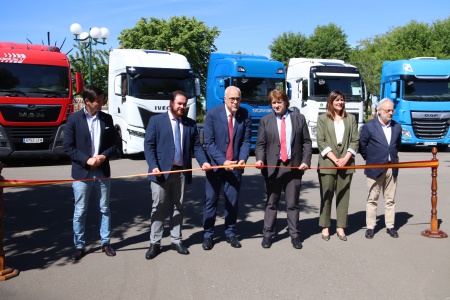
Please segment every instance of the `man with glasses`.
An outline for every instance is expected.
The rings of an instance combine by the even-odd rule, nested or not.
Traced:
[[[400,124],[392,120],[394,109],[394,103],[388,98],[384,98],[377,104],[377,111],[378,117],[366,123],[363,127],[360,134],[360,144],[359,148],[362,156],[366,161],[366,164],[376,164],[397,163],[399,160],[398,153],[401,142],[401,134],[402,130]],[[395,217],[395,196],[397,183],[398,169],[389,168],[387,169],[365,169],[364,173],[367,177],[367,184],[369,190],[366,207],[366,223],[367,227],[365,237],[369,239],[373,239],[376,224],[377,210],[377,202],[381,191],[383,192],[385,203],[385,223],[388,234],[394,238],[399,238],[398,233],[394,227]]]
[[[207,156],[212,166],[224,166],[224,168],[216,168],[206,172],[205,199],[203,216],[204,240],[202,246],[204,250],[211,250],[213,247],[214,228],[219,197],[222,186],[223,187],[225,203],[225,230],[226,240],[233,248],[240,248],[241,244],[236,235],[236,227],[238,208],[238,200],[241,183],[241,178],[244,171],[244,166],[250,154],[251,120],[248,111],[240,106],[241,93],[239,88],[232,86],[226,87],[224,98],[225,105],[219,105],[208,111],[205,119],[204,130],[204,138]]]

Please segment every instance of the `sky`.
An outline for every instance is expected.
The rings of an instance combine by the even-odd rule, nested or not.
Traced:
[[[347,41],[352,47],[357,45],[358,41],[386,33],[395,27],[407,25],[411,20],[431,24],[435,21],[450,18],[450,0],[410,0],[406,1],[378,0],[373,1],[357,0],[334,1],[330,0],[316,1],[291,0],[277,1],[261,0],[257,1],[243,0],[153,0],[139,1],[97,0],[59,1],[47,0],[39,2],[28,0],[21,1],[2,1],[0,23],[0,41],[18,42],[27,43],[27,39],[36,44],[47,43],[47,32],[50,32],[50,43],[59,46],[66,40],[61,50],[66,53],[73,48],[75,42],[70,31],[71,24],[78,23],[87,31],[92,27],[105,27],[109,29],[110,35],[105,46],[97,44],[94,48],[105,50],[119,47],[118,37],[123,29],[133,28],[141,18],[149,19],[151,17],[168,20],[173,16],[194,17],[210,28],[217,27],[221,32],[215,43],[218,52],[230,53],[239,51],[249,54],[270,56],[269,46],[273,40],[285,32],[299,33],[308,37],[313,34],[316,27],[333,23],[340,27],[347,36]]]

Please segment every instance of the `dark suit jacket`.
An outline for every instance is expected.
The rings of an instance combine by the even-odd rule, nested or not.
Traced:
[[[383,131],[381,123],[378,118],[378,117],[366,123],[362,128],[360,135],[360,152],[362,156],[366,161],[366,164],[383,163],[389,162],[389,155],[391,159],[391,162],[399,162],[398,152],[401,142],[401,135],[402,129],[400,124],[392,120],[390,124],[392,132],[391,133],[391,140],[389,145],[387,142],[386,137]],[[386,169],[365,169],[364,174],[371,178],[378,178]],[[398,170],[396,167],[393,171],[393,176],[397,178]]]
[[[335,167],[335,163],[326,157],[322,157],[320,153],[328,147],[330,147],[337,158],[343,158],[347,153],[349,148],[354,150],[357,154],[359,138],[358,128],[355,117],[351,114],[349,114],[343,119],[345,128],[343,137],[342,146],[338,146],[336,138],[334,123],[332,119],[328,118],[326,114],[323,114],[318,117],[317,124],[317,142],[319,153],[318,167]],[[322,170],[317,171],[322,174],[336,174],[338,169],[326,170],[322,169]],[[355,160],[352,155],[347,165],[355,165]],[[356,172],[353,169],[348,169],[342,172],[349,174]]]
[[[168,113],[164,113],[151,117],[146,130],[144,144],[144,152],[149,168],[150,174],[155,167],[162,171],[170,171],[172,167],[175,150],[173,132],[170,118]],[[180,121],[183,127],[182,138],[183,160],[183,169],[192,169],[192,151],[201,167],[207,160],[203,148],[199,141],[197,126],[194,120],[183,116]],[[165,174],[157,178],[154,174],[147,177],[154,182],[161,182],[167,179],[170,174]],[[191,183],[192,179],[192,171],[183,172],[187,183]]]
[[[221,166],[226,160],[226,150],[229,144],[228,123],[225,107],[224,105],[220,105],[213,108],[207,112],[204,127],[204,137],[207,155],[212,166]],[[243,160],[246,162],[250,154],[251,122],[250,116],[247,110],[241,107],[240,107],[235,114],[235,118],[233,142],[233,160],[239,161]],[[243,172],[243,169],[235,169],[236,172]],[[218,169],[214,169],[216,172]]]
[[[260,160],[264,162],[265,165],[276,165],[280,155],[280,139],[277,124],[277,117],[275,113],[271,113],[262,118],[259,123],[258,134],[255,150],[256,161]],[[292,124],[291,147],[291,166],[299,166],[304,163],[311,167],[312,144],[304,115],[303,115],[298,112],[290,112],[291,124]],[[262,168],[262,174],[269,177],[274,174],[276,168]],[[292,169],[292,171],[297,172],[301,175],[303,175],[303,171]]]
[[[91,168],[87,165],[87,161],[91,156],[92,143],[84,109],[70,115],[66,124],[64,131],[64,139],[63,146],[66,153],[72,160],[72,178],[77,179],[82,179],[86,177]],[[109,160],[118,157],[118,137],[114,127],[113,121],[111,116],[104,112],[98,111],[101,130],[99,153],[106,156],[106,160],[99,167],[103,172],[104,176],[109,177],[111,174]]]

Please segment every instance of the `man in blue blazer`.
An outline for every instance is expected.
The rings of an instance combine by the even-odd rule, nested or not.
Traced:
[[[402,129],[400,125],[392,119],[394,111],[394,104],[388,97],[377,103],[377,117],[365,124],[362,129],[360,135],[360,144],[359,148],[362,156],[366,161],[366,164],[395,163],[399,162],[398,153],[401,142],[401,135]],[[365,169],[364,173],[367,177],[367,183],[369,191],[366,207],[366,223],[367,227],[365,237],[369,239],[373,239],[376,224],[377,210],[377,202],[381,191],[383,191],[385,202],[385,223],[388,234],[394,238],[398,238],[398,233],[394,227],[395,217],[395,196],[397,183],[398,169],[387,168],[389,169]]]
[[[95,189],[101,216],[100,232],[102,249],[108,256],[115,256],[115,252],[110,243],[111,217],[109,203],[111,182],[109,178],[111,174],[109,160],[118,157],[118,137],[114,127],[112,117],[108,114],[101,111],[104,97],[102,90],[94,86],[87,86],[83,93],[85,108],[69,116],[64,132],[64,141],[63,146],[65,151],[72,160],[72,179],[84,181],[73,181],[73,188],[75,200],[73,223],[75,251],[71,256],[71,260],[80,260],[85,254],[85,222],[90,193]]]
[[[192,178],[192,160],[191,156],[192,151],[203,170],[208,170],[212,167],[208,162],[203,148],[199,140],[197,127],[195,121],[185,116],[187,101],[187,95],[181,91],[175,91],[172,95],[168,112],[151,117],[145,133],[144,151],[149,170],[149,175],[152,199],[150,246],[145,255],[146,259],[154,259],[160,252],[160,248],[163,232],[166,207],[170,212],[170,224],[171,248],[181,254],[187,255],[189,252],[182,242],[181,228],[183,219],[183,206],[185,183],[191,184]],[[176,171],[172,173],[158,174],[167,171]]]
[[[204,250],[212,250],[213,244],[214,228],[220,191],[223,185],[225,204],[225,233],[227,242],[234,248],[240,248],[241,244],[236,236],[236,227],[238,208],[238,201],[242,175],[244,171],[243,167],[234,167],[231,165],[245,165],[250,153],[251,121],[250,116],[247,110],[240,107],[241,93],[238,87],[230,86],[225,90],[224,100],[226,105],[220,105],[208,111],[206,117],[204,127],[204,137],[206,148],[206,153],[212,166],[226,166],[226,168],[218,168],[206,172],[206,182],[205,187],[206,193],[203,216],[204,240],[202,246]]]

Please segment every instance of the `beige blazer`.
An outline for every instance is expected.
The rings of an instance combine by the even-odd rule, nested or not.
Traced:
[[[321,114],[317,120],[317,141],[319,153],[318,167],[335,167],[335,163],[326,157],[322,157],[321,152],[329,146],[336,157],[341,158],[345,156],[349,148],[353,150],[356,154],[358,150],[359,138],[358,127],[355,118],[352,114],[348,114],[344,119],[344,125],[345,127],[343,140],[341,146],[338,146],[335,133],[334,120],[328,118],[326,114]],[[338,170],[318,170],[319,173],[324,174],[336,174]],[[351,157],[347,165],[355,165],[355,161],[354,156]],[[344,173],[349,174],[356,172],[353,169],[347,169]]]

